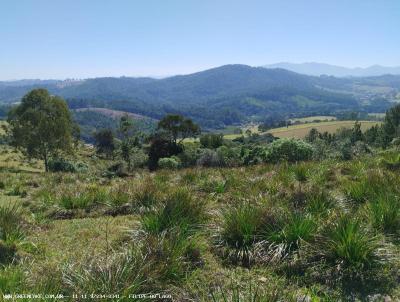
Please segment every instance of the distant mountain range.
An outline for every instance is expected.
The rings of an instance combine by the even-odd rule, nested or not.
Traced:
[[[362,110],[372,112],[380,112],[391,106],[399,96],[400,88],[400,76],[387,76],[356,78],[340,78],[329,76],[318,77],[301,74],[278,68],[271,69],[244,65],[227,65],[191,74],[169,77],[164,79],[123,77],[117,78],[99,78],[61,81],[53,80],[25,80],[13,82],[0,82],[0,103],[7,104],[18,102],[25,93],[32,89],[41,87],[47,89],[53,94],[60,95],[66,99],[71,109],[88,108],[102,108],[128,112],[157,120],[168,113],[179,113],[192,118],[204,128],[217,128],[250,121],[261,121],[295,116],[314,115],[326,115],[348,110]],[[88,111],[74,111],[81,124],[90,121],[90,115],[106,113],[106,110]]]
[[[275,64],[265,65],[262,67],[269,68],[281,68],[295,72],[303,74],[316,76],[325,75],[333,76],[338,77],[358,77],[377,76],[389,74],[396,75],[400,75],[400,67],[387,67],[378,65],[374,65],[369,67],[363,68],[349,68],[338,66],[322,63],[317,63],[313,62],[296,64],[296,63],[281,62]]]

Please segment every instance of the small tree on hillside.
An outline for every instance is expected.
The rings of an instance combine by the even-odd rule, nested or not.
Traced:
[[[14,146],[23,151],[28,157],[40,159],[44,161],[46,171],[48,171],[48,162],[50,157],[55,156],[60,152],[68,152],[72,151],[73,132],[77,131],[72,119],[66,103],[62,98],[55,96],[51,96],[47,90],[43,89],[34,89],[23,97],[20,105],[11,110],[8,116],[10,143]]]
[[[95,144],[98,153],[102,153],[106,155],[107,158],[113,157],[112,156],[115,149],[115,143],[114,136],[113,132],[109,129],[103,129],[101,130],[100,130],[94,134]]]
[[[180,115],[171,114],[166,116],[161,120],[159,121],[157,129],[164,131],[174,144],[181,143],[186,137],[194,137],[200,134],[200,127],[196,124],[190,119],[187,119]]]
[[[134,131],[134,122],[132,118],[131,118],[126,114],[122,116],[121,117],[119,123],[118,131],[121,135],[123,139],[127,139]]]

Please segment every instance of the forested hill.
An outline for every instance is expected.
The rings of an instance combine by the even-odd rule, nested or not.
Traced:
[[[331,114],[337,111],[363,109],[372,111],[383,110],[389,107],[389,100],[396,98],[399,88],[400,77],[384,77],[349,79],[341,79],[330,77],[315,77],[304,75],[281,69],[270,69],[240,65],[227,65],[188,75],[175,76],[163,79],[122,77],[118,78],[98,78],[83,80],[51,81],[30,80],[11,82],[0,82],[0,103],[10,103],[19,101],[22,96],[31,89],[41,87],[46,88],[52,93],[64,97],[72,109],[92,107],[107,108],[135,113],[157,119],[168,113],[180,113],[192,118],[204,127],[217,127],[246,121],[250,119],[263,120],[273,117],[281,116],[309,114]]]

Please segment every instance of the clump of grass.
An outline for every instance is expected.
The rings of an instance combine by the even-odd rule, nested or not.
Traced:
[[[15,204],[10,204],[0,207],[0,240],[11,243],[18,241],[23,239],[23,232],[21,226],[22,221],[21,216],[21,211],[19,207]]]
[[[0,294],[14,293],[17,292],[22,289],[21,285],[25,282],[22,281],[26,279],[22,270],[19,266],[9,265],[4,267],[0,271]]]
[[[312,247],[315,257],[334,267],[344,274],[349,271],[354,272],[373,267],[378,264],[382,258],[380,250],[383,246],[378,237],[367,232],[366,228],[361,225],[359,219],[347,215],[340,217],[326,230],[322,236],[318,238],[312,243]]]
[[[400,203],[399,198],[392,194],[386,194],[378,197],[376,201],[371,201],[367,206],[367,211],[368,217],[371,223],[374,228],[387,234],[398,234],[400,230]]]
[[[309,176],[309,171],[308,167],[304,164],[296,164],[298,165],[294,165],[291,169],[294,177],[298,182],[305,182],[308,180]]]
[[[112,295],[115,294],[123,294],[121,295],[144,293],[146,283],[149,282],[148,277],[148,272],[149,262],[145,255],[138,249],[130,249],[123,253],[113,253],[109,258],[94,259],[80,267],[69,265],[63,269],[63,282],[71,292],[78,293],[100,293]]]
[[[312,191],[306,194],[306,208],[307,212],[311,213],[311,214],[316,216],[325,215],[329,212],[330,209],[334,208],[335,204],[333,199],[327,191],[323,190],[312,190]]]
[[[134,203],[133,206],[139,211],[151,209],[153,207],[158,204],[161,198],[160,193],[157,186],[151,178],[147,178],[136,188],[134,193],[132,202]]]
[[[363,203],[368,200],[375,198],[381,194],[384,194],[387,190],[391,190],[396,191],[396,182],[387,175],[384,174],[379,171],[372,170],[374,171],[366,171],[366,175],[361,176],[358,181],[349,181],[343,184],[345,194],[349,199],[355,203]]]
[[[289,255],[293,251],[298,249],[302,241],[308,242],[315,236],[317,228],[315,221],[312,217],[295,213],[275,224],[268,224],[265,233],[265,238],[269,245],[271,259],[281,259]]]
[[[164,203],[154,210],[145,215],[142,219],[142,225],[144,230],[152,234],[159,234],[173,228],[178,228],[185,233],[191,233],[203,223],[205,218],[204,203],[194,199],[187,189],[178,189],[178,190],[168,195]]]
[[[223,256],[235,263],[240,263],[243,265],[248,266],[254,262],[256,254],[255,244],[261,240],[260,232],[268,219],[273,219],[273,217],[268,217],[267,213],[259,206],[245,202],[222,212],[222,223],[219,229],[216,237],[217,245],[222,251]]]
[[[201,248],[199,245],[199,240],[194,236],[187,236],[187,234],[178,229],[174,229],[157,235],[149,234],[145,237],[144,246],[144,250],[147,255],[148,260],[151,264],[151,274],[152,279],[157,281],[158,284],[164,284],[172,282],[181,282],[188,274],[194,268],[202,265],[203,261],[201,255]]]
[[[24,237],[24,235],[21,226],[21,217],[20,208],[15,204],[8,204],[8,205],[0,207],[0,264],[5,264],[13,262],[16,256],[17,252],[17,243],[21,241]]]
[[[58,201],[59,205],[64,208],[69,210],[74,209],[84,209],[88,210],[90,206],[91,206],[95,203],[103,204],[107,201],[108,197],[107,191],[103,188],[101,188],[96,185],[92,185],[80,191],[71,191],[61,195]]]
[[[213,302],[243,302],[247,301],[256,302],[270,302],[281,301],[282,295],[278,288],[262,286],[253,282],[246,282],[245,284],[241,284],[237,282],[231,281],[229,285],[225,287],[219,286],[216,288],[212,288],[210,295]],[[287,301],[292,301],[288,300],[284,299]]]
[[[8,192],[7,193],[8,196],[19,196],[23,198],[27,196],[27,192],[23,187],[21,184],[17,184]]]
[[[397,155],[397,156],[389,158],[390,159],[382,159],[381,162],[383,166],[384,167],[389,170],[394,171],[396,171],[400,169],[400,155]]]

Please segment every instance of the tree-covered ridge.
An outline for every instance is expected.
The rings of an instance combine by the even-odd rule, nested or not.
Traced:
[[[28,91],[36,87],[45,87],[53,94],[62,96],[66,99],[71,109],[92,107],[105,108],[135,113],[156,119],[160,119],[168,113],[182,114],[191,118],[205,128],[216,128],[251,120],[263,121],[278,116],[288,117],[292,114],[303,115],[328,114],[348,110],[363,110],[369,112],[382,112],[389,108],[400,88],[399,76],[391,76],[346,79],[330,77],[315,77],[303,75],[281,69],[269,69],[252,67],[244,65],[228,65],[192,74],[161,79],[141,78],[97,78],[80,81],[60,82],[45,81],[22,83],[11,85],[4,82],[0,83],[0,102],[17,102]]]

